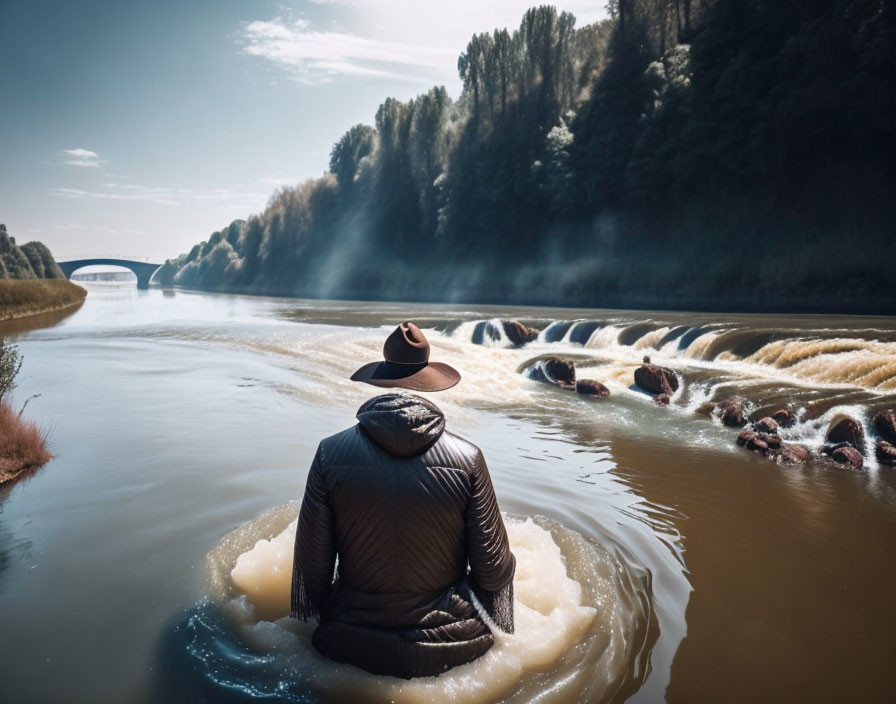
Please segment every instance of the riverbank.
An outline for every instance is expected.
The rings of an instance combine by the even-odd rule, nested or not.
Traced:
[[[15,479],[28,470],[36,469],[54,457],[46,448],[46,435],[34,422],[22,419],[9,403],[3,402],[0,405],[0,487]]]
[[[24,317],[63,309],[82,303],[88,293],[85,289],[63,279],[25,279],[21,280],[3,279],[0,283],[0,321]]]
[[[683,286],[662,269],[662,265],[647,264],[636,259],[616,260],[612,265],[604,261],[599,269],[612,272],[612,276],[576,277],[585,267],[566,264],[525,269],[513,277],[499,261],[483,262],[473,270],[450,266],[437,270],[421,265],[408,269],[393,261],[380,270],[392,275],[369,274],[366,278],[351,272],[349,263],[339,279],[318,280],[317,273],[273,280],[258,279],[247,285],[225,279],[210,280],[180,275],[176,258],[165,263],[153,281],[164,289],[205,293],[290,299],[297,298],[311,301],[379,304],[398,303],[511,308],[557,308],[571,311],[600,309],[621,313],[636,311],[736,315],[814,315],[896,317],[896,296],[882,293],[877,295],[843,291],[823,283],[818,290],[802,291],[794,288],[771,291],[769,283],[747,278],[731,278],[723,291],[704,290],[695,285]],[[623,281],[640,281],[636,289],[619,290]],[[714,259],[704,252],[700,261]]]

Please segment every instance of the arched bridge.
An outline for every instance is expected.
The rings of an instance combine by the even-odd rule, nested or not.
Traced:
[[[137,288],[142,289],[147,289],[152,277],[163,264],[158,264],[126,259],[106,258],[87,258],[67,261],[57,261],[58,266],[69,280],[74,272],[84,267],[99,265],[112,265],[130,269],[137,277]]]

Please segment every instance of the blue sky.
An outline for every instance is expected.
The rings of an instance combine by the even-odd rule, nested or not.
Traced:
[[[372,123],[377,106],[389,95],[406,100],[440,83],[456,98],[460,90],[455,61],[472,33],[518,24],[523,11],[535,2],[471,0],[436,2],[397,0],[307,0],[303,2],[273,2],[266,0],[77,0],[4,0],[0,5],[0,101],[0,219],[20,243],[33,239],[44,241],[58,258],[87,255],[139,256],[159,260],[175,256],[231,221],[262,209],[275,188],[321,174],[326,169],[330,147],[353,123]],[[579,26],[604,17],[603,4],[572,0],[557,5],[576,14]]]

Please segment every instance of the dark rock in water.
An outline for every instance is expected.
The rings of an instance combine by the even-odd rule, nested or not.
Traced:
[[[737,444],[743,446],[752,451],[758,452],[765,455],[780,448],[782,444],[780,436],[766,433],[760,433],[753,430],[745,429],[737,436]]]
[[[789,428],[793,426],[795,422],[795,416],[789,408],[780,408],[768,415],[781,427],[785,428]]]
[[[609,396],[610,392],[603,384],[597,381],[588,379],[576,380],[575,387],[576,392],[580,394],[602,397]]]
[[[843,443],[847,443],[863,454],[865,450],[864,435],[862,425],[857,421],[847,416],[839,415],[832,420],[826,435],[827,442],[832,445],[838,445]]]
[[[832,460],[840,464],[847,465],[855,469],[862,469],[863,465],[863,458],[861,453],[854,447],[848,444],[844,444],[832,448],[827,451]]]
[[[526,373],[530,379],[536,380],[567,388],[574,388],[576,379],[574,362],[556,357],[550,357],[538,360],[529,367]]]
[[[678,379],[672,370],[655,365],[649,362],[649,357],[645,357],[646,362],[634,372],[634,380],[636,385],[642,389],[654,394],[667,394],[671,396],[679,387]]]
[[[779,424],[772,417],[765,417],[754,423],[753,428],[758,432],[773,434],[778,432]]]
[[[795,424],[796,419],[792,411],[786,407],[767,407],[757,409],[750,417],[750,421],[755,423],[763,420],[766,418],[770,418],[776,422],[780,428],[790,428]]]
[[[878,440],[876,447],[876,458],[881,465],[896,467],[896,446],[884,440]]]
[[[749,442],[758,437],[758,433],[752,430],[745,429],[738,435],[737,440],[737,444],[741,446],[745,446]]]
[[[662,406],[668,406],[671,401],[671,395],[668,393],[657,394],[654,399],[657,405]]]
[[[715,403],[708,401],[699,405],[695,411],[696,415],[711,416],[715,408]]]
[[[574,363],[568,360],[564,360],[556,358],[545,360],[544,367],[546,375],[555,383],[562,385],[574,386],[576,378]]]
[[[839,444],[827,445],[821,450],[835,462],[846,465],[856,469],[861,469],[864,463],[864,459],[861,452],[849,443],[845,442]]]
[[[789,443],[781,446],[779,454],[777,456],[776,461],[781,464],[802,464],[807,462],[810,458],[811,454],[808,448],[802,445]]]
[[[746,422],[744,415],[744,407],[745,399],[736,395],[730,399],[724,400],[717,405],[717,410],[720,418],[723,424],[729,427],[742,427]]]
[[[758,434],[749,439],[744,446],[749,450],[764,454],[768,452],[769,448],[768,443]]]
[[[534,340],[538,337],[538,331],[528,327],[517,321],[513,320],[502,320],[501,322],[507,338],[516,348]]]
[[[882,439],[891,444],[896,444],[896,410],[891,409],[878,413],[874,417],[873,422],[875,429]]]
[[[760,435],[761,439],[765,442],[769,449],[774,450],[778,450],[782,445],[782,440],[780,435],[771,433],[761,433]]]

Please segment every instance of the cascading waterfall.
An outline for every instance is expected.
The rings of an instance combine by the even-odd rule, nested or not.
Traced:
[[[549,343],[562,341],[569,330],[573,325],[573,321],[556,321],[551,323],[539,333],[538,342],[545,343]]]
[[[677,314],[667,320],[583,319],[543,321],[537,341],[506,352],[513,356],[513,364],[530,379],[545,379],[542,370],[547,358],[554,355],[574,361],[577,378],[594,379],[609,387],[612,396],[647,402],[653,398],[634,384],[634,373],[645,357],[674,371],[681,383],[669,401],[670,411],[690,416],[707,413],[711,404],[740,395],[746,399],[746,413],[757,417],[785,406],[796,412],[796,426],[781,433],[785,441],[799,442],[818,454],[826,444],[826,434],[837,415],[845,414],[862,425],[865,438],[864,467],[877,468],[872,418],[877,411],[896,405],[886,396],[896,390],[896,328],[851,329],[773,326],[754,327],[743,321],[733,324],[699,319],[693,324],[681,322],[685,315]],[[509,347],[500,334],[472,336],[474,329],[502,329],[498,319],[462,325],[452,339],[495,347]],[[697,442],[710,445],[719,441],[704,437]]]
[[[620,327],[613,325],[609,325],[595,331],[584,346],[589,349],[604,350],[618,347],[618,337],[621,331]]]
[[[667,325],[656,330],[649,332],[635,342],[633,347],[640,350],[647,349],[658,349],[658,344],[660,340],[664,339],[670,330],[670,329]]]
[[[491,347],[501,348],[513,346],[507,336],[501,320],[497,319],[474,321],[461,323],[452,335],[456,338],[469,340],[476,344]]]
[[[572,346],[592,351],[628,355],[631,361],[639,359],[639,353],[654,352],[671,364],[722,363],[749,376],[763,375],[777,379],[787,378],[795,383],[849,386],[881,392],[896,391],[896,330],[867,330],[876,337],[843,337],[837,329],[812,330],[754,329],[715,323],[688,326],[652,321],[642,321],[625,323],[578,319],[552,321],[541,330],[534,344]],[[512,347],[498,318],[463,323],[452,333],[452,338],[492,347]]]

